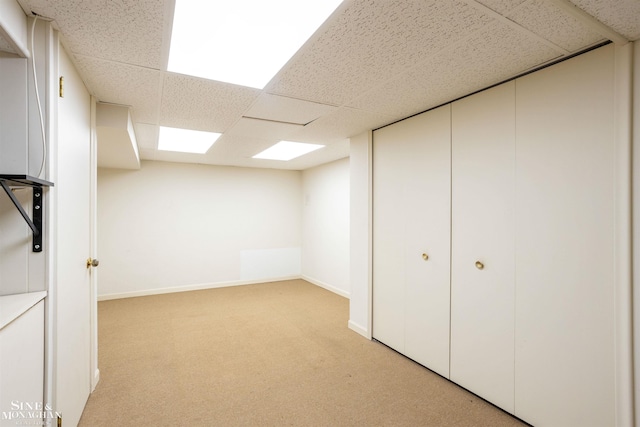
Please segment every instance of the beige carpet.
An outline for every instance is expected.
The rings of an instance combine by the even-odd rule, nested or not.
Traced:
[[[381,344],[365,339],[347,328],[348,300],[301,280],[289,281],[99,302],[99,364],[101,380],[86,407],[79,426],[461,426],[516,426],[525,424]]]

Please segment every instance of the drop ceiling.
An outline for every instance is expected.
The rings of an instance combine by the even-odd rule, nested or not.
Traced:
[[[141,160],[149,160],[301,170],[349,156],[349,138],[369,129],[374,129],[482,89],[611,40],[620,44],[640,38],[640,0],[346,0],[262,90],[166,72],[174,0],[18,0],[26,14],[32,11],[54,20],[63,42],[91,94],[101,102],[129,106]],[[159,125],[223,133],[206,155],[157,151]],[[288,162],[250,158],[282,139],[321,144],[324,148]],[[12,45],[0,36],[0,50],[12,52]],[[109,150],[109,141],[99,141],[101,150]]]

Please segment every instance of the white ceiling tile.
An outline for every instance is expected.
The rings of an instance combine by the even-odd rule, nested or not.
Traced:
[[[258,136],[263,139],[278,140],[287,139],[294,132],[303,127],[303,125],[288,123],[276,122],[259,119],[255,119],[243,117],[224,133],[225,135],[237,137],[247,137]]]
[[[158,151],[155,149],[151,149],[141,148],[140,151],[140,159],[143,160],[156,160],[156,155]]]
[[[161,161],[171,162],[186,163],[206,163],[204,155],[198,154],[187,153],[167,151],[157,150],[152,160]]]
[[[514,77],[542,65],[559,57],[559,53],[540,40],[501,22],[497,22],[484,29],[473,38],[461,43],[450,51],[443,53],[439,69],[432,74],[439,77],[441,87],[449,86],[454,96],[453,99],[501,82]],[[452,77],[449,83],[444,84],[446,73]],[[462,90],[456,89],[459,85],[467,87]],[[429,85],[430,79],[421,79]],[[419,73],[417,68],[413,73]]]
[[[166,25],[165,0],[97,0],[93,1],[79,0],[52,1],[47,0],[19,0],[24,9],[33,11],[46,17],[54,18],[62,33],[72,35],[72,37],[64,37],[67,48],[73,53],[158,69],[162,67],[162,54],[161,50],[164,27]]]
[[[336,109],[334,106],[274,95],[266,93],[263,93],[245,114],[246,117],[258,118],[290,123],[306,124]]]
[[[626,37],[630,40],[635,41],[640,39],[640,1],[636,0],[610,0],[606,1],[598,0],[571,0],[571,2],[598,20]]]
[[[161,72],[141,67],[83,56],[75,56],[75,63],[86,84],[93,95],[103,102],[132,106],[132,116],[134,121],[157,124],[159,111],[160,98],[159,93],[161,78]]]
[[[219,139],[209,151],[206,156],[210,159],[214,159],[225,164],[233,164],[234,159],[239,158],[244,159],[248,159],[278,142],[277,140],[261,138],[255,136],[249,137],[236,136],[225,134],[219,138]]]
[[[419,67],[414,73],[405,73],[390,81],[365,93],[357,99],[349,103],[350,107],[377,113],[392,118],[387,122],[391,122],[402,119],[450,100],[446,98],[434,97],[433,93],[438,92],[440,86],[446,84],[446,75],[431,75],[431,73],[442,72],[443,68],[438,61],[442,61],[441,56],[435,56],[433,61],[423,67]],[[412,78],[418,76],[417,80]]]
[[[476,0],[476,2],[485,6],[491,9],[496,12],[504,15],[519,6],[528,0]]]
[[[538,40],[500,21],[488,26],[472,38],[460,43],[451,49],[442,52],[420,66],[390,82],[366,93],[350,105],[354,107],[400,118],[421,112],[516,76],[557,57],[557,52]]]
[[[161,105],[160,124],[165,126],[223,133],[233,125],[253,103],[260,94],[261,90],[240,86],[173,73],[166,73],[164,81]]]
[[[251,137],[246,137],[232,136],[225,134],[213,146],[199,161],[207,164],[223,165],[245,167],[276,168],[283,166],[283,162],[259,159],[252,159],[253,156],[275,144],[278,141]]]
[[[327,115],[320,118],[294,133],[292,137],[295,141],[322,144],[327,144],[340,143],[356,134],[361,133],[363,129],[372,129],[393,121],[394,117],[368,111],[345,107],[340,107],[339,109]]]
[[[322,28],[294,57],[266,88],[271,93],[333,105],[343,105],[372,86],[377,85],[409,69],[446,46],[462,39],[492,20],[488,16],[465,3],[454,0],[445,2],[433,0],[391,0],[380,2],[372,0],[356,0],[351,2],[337,18]]]
[[[143,149],[153,150],[157,149],[159,132],[159,127],[155,125],[140,123],[134,123],[134,129],[139,148],[142,152]]]
[[[340,142],[328,145],[325,147],[309,154],[289,161],[285,168],[295,170],[303,170],[322,164],[349,157],[350,153],[350,147],[349,140],[344,140]]]
[[[271,146],[274,142],[255,138],[244,138],[230,137],[225,135],[219,139],[209,152],[199,161],[202,163],[246,167],[273,168],[278,169],[301,170],[321,164],[344,158],[349,156],[349,140],[345,139],[328,145],[311,153],[289,161],[284,161],[261,159],[252,159],[252,156]]]
[[[593,45],[600,41],[604,41],[604,37],[588,28],[582,23],[575,18],[567,14],[550,2],[542,0],[531,0],[530,2],[506,16],[520,25],[532,31],[542,37],[570,52],[574,52],[586,46]]]

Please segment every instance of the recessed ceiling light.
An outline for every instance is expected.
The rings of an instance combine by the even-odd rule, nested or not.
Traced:
[[[281,141],[273,146],[252,157],[258,159],[282,160],[287,161],[324,147],[323,145],[286,141]]]
[[[196,0],[176,0],[168,66],[168,71],[262,89],[339,5],[342,0],[232,0],[225,1]]]
[[[207,132],[176,128],[166,127],[160,127],[158,146],[158,150],[205,154],[209,149],[221,135],[220,133]]]

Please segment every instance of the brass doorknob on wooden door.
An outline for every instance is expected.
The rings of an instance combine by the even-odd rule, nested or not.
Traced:
[[[99,264],[99,260],[90,258],[88,258],[86,263],[86,267],[88,268],[93,267],[97,267]]]
[[[429,257],[426,253],[422,253],[422,256],[423,260],[427,261],[429,258]]]
[[[476,261],[475,264],[476,268],[479,268],[477,269],[482,270],[484,268],[484,264],[482,262],[478,261]]]

